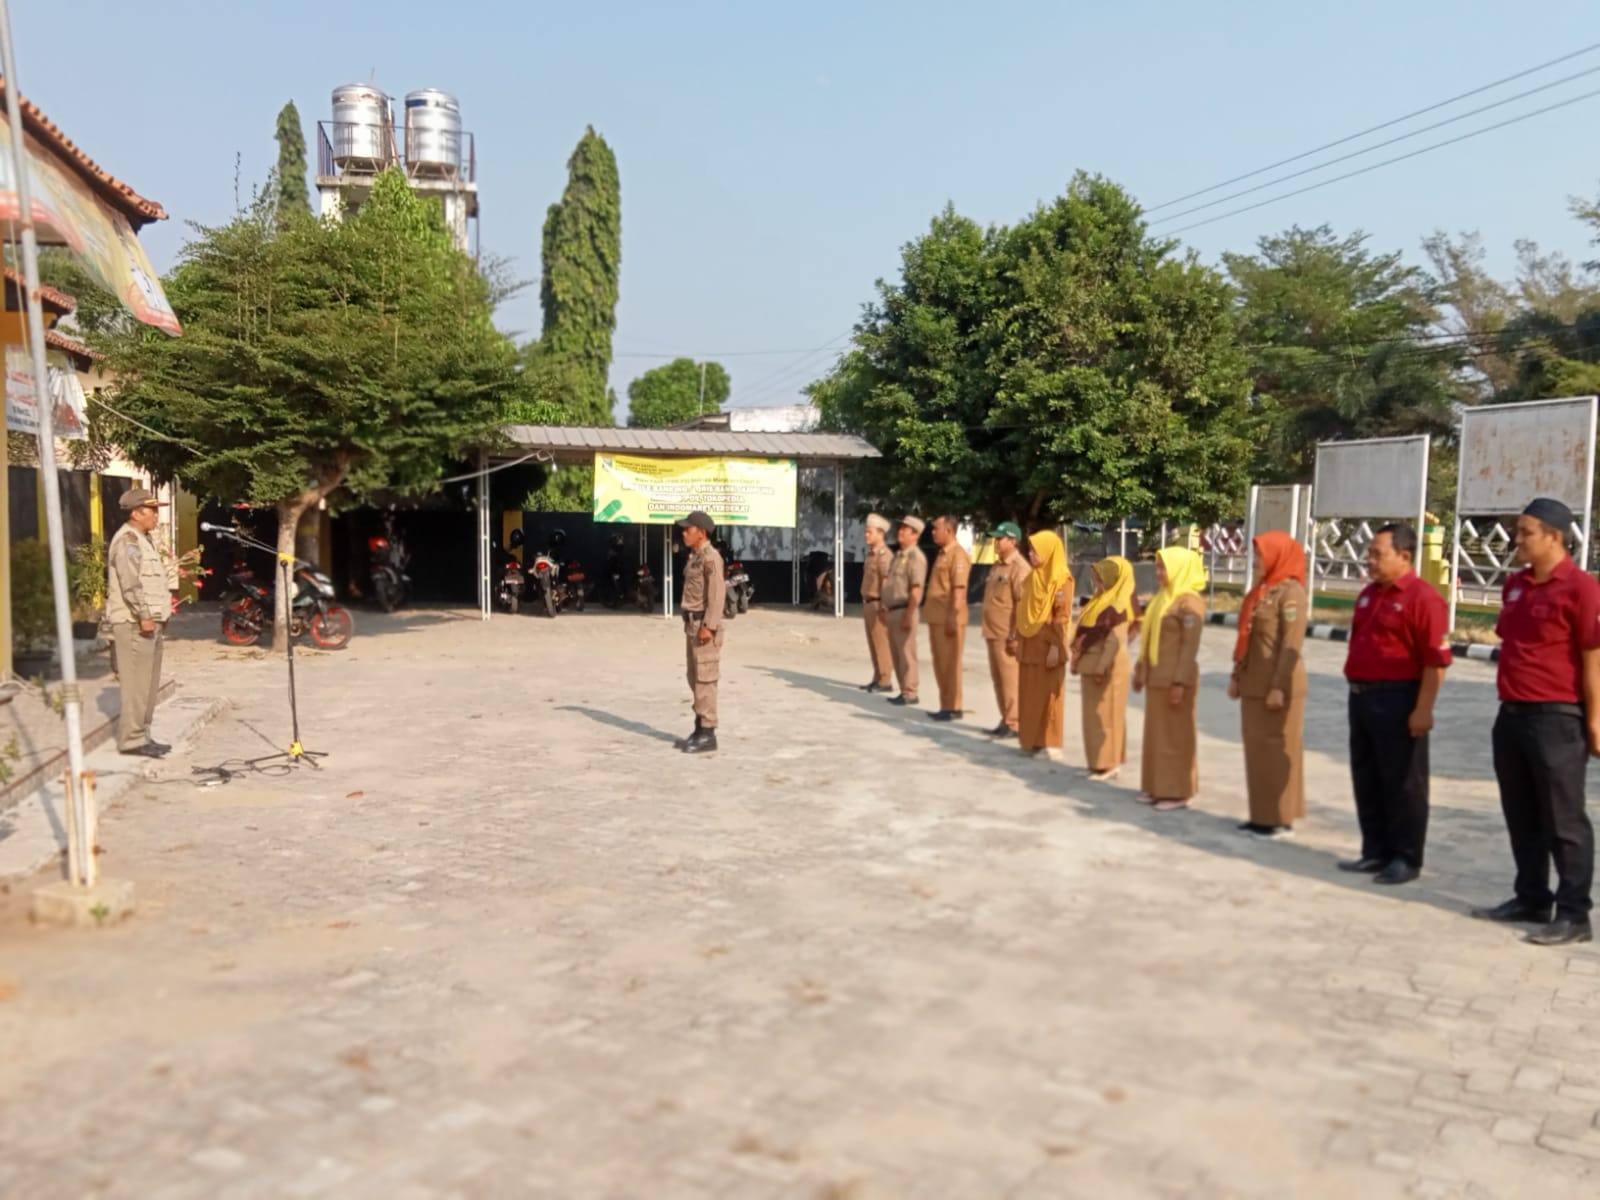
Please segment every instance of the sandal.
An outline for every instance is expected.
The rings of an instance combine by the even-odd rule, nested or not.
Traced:
[[[1190,801],[1186,799],[1162,799],[1154,801],[1154,809],[1159,812],[1168,812],[1186,809],[1190,806]]]

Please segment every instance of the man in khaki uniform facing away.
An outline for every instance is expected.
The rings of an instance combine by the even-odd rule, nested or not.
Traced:
[[[889,703],[901,706],[914,706],[919,702],[916,633],[918,614],[928,570],[927,561],[917,544],[925,527],[922,518],[907,515],[901,519],[896,530],[899,549],[892,560],[882,596],[885,612],[889,625],[889,637],[900,694],[890,699]]]
[[[723,559],[710,540],[715,525],[706,513],[697,511],[677,523],[689,553],[680,605],[686,636],[687,678],[694,699],[695,732],[679,746],[685,753],[709,753],[717,749],[716,730],[718,722],[717,698],[723,630],[725,583]]]
[[[883,590],[894,555],[885,540],[891,526],[886,518],[873,512],[866,519],[865,539],[867,548],[862,587],[864,622],[873,671],[872,680],[861,689],[871,694],[892,691],[893,663],[887,617],[882,600]]]
[[[967,592],[970,573],[970,557],[957,540],[955,518],[942,514],[933,521],[933,539],[940,548],[928,578],[924,611],[939,694],[939,710],[929,715],[935,720],[946,722],[958,719],[963,712],[962,661],[968,618]]]
[[[150,724],[158,700],[165,626],[171,614],[168,571],[152,533],[159,523],[161,505],[148,490],[135,489],[125,492],[118,501],[128,520],[111,540],[107,555],[106,619],[112,631],[121,698],[117,743],[121,754],[160,758],[172,747],[149,740]]]
[[[1019,663],[1017,657],[1016,611],[1032,567],[1020,551],[1021,530],[1014,522],[1002,522],[992,532],[996,559],[987,576],[982,609],[982,631],[987,647],[990,670],[1001,720],[989,735],[1001,739],[1017,737]]]

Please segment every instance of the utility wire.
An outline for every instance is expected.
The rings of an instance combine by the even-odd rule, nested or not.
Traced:
[[[1600,43],[1595,43],[1440,101],[1268,165],[1163,203],[1147,209],[1146,213],[1153,213],[1286,166],[1445,107],[1600,49]]]

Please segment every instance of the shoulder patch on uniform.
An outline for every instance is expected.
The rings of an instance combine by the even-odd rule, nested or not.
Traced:
[[[1297,618],[1298,610],[1297,605],[1290,604],[1283,607],[1282,611],[1285,618],[1292,621]]]
[[[140,560],[141,556],[140,549],[136,542],[130,540],[125,543],[125,554],[132,560],[136,562]]]
[[[1185,614],[1181,620],[1181,624],[1186,628],[1194,626],[1197,622],[1197,618],[1192,614]]]

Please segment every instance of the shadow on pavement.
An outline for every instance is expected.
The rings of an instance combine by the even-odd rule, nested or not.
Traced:
[[[640,722],[631,720],[605,711],[575,705],[557,706],[556,711],[575,713],[612,728],[638,736],[666,742],[675,746],[683,741],[683,737],[666,732]]]

